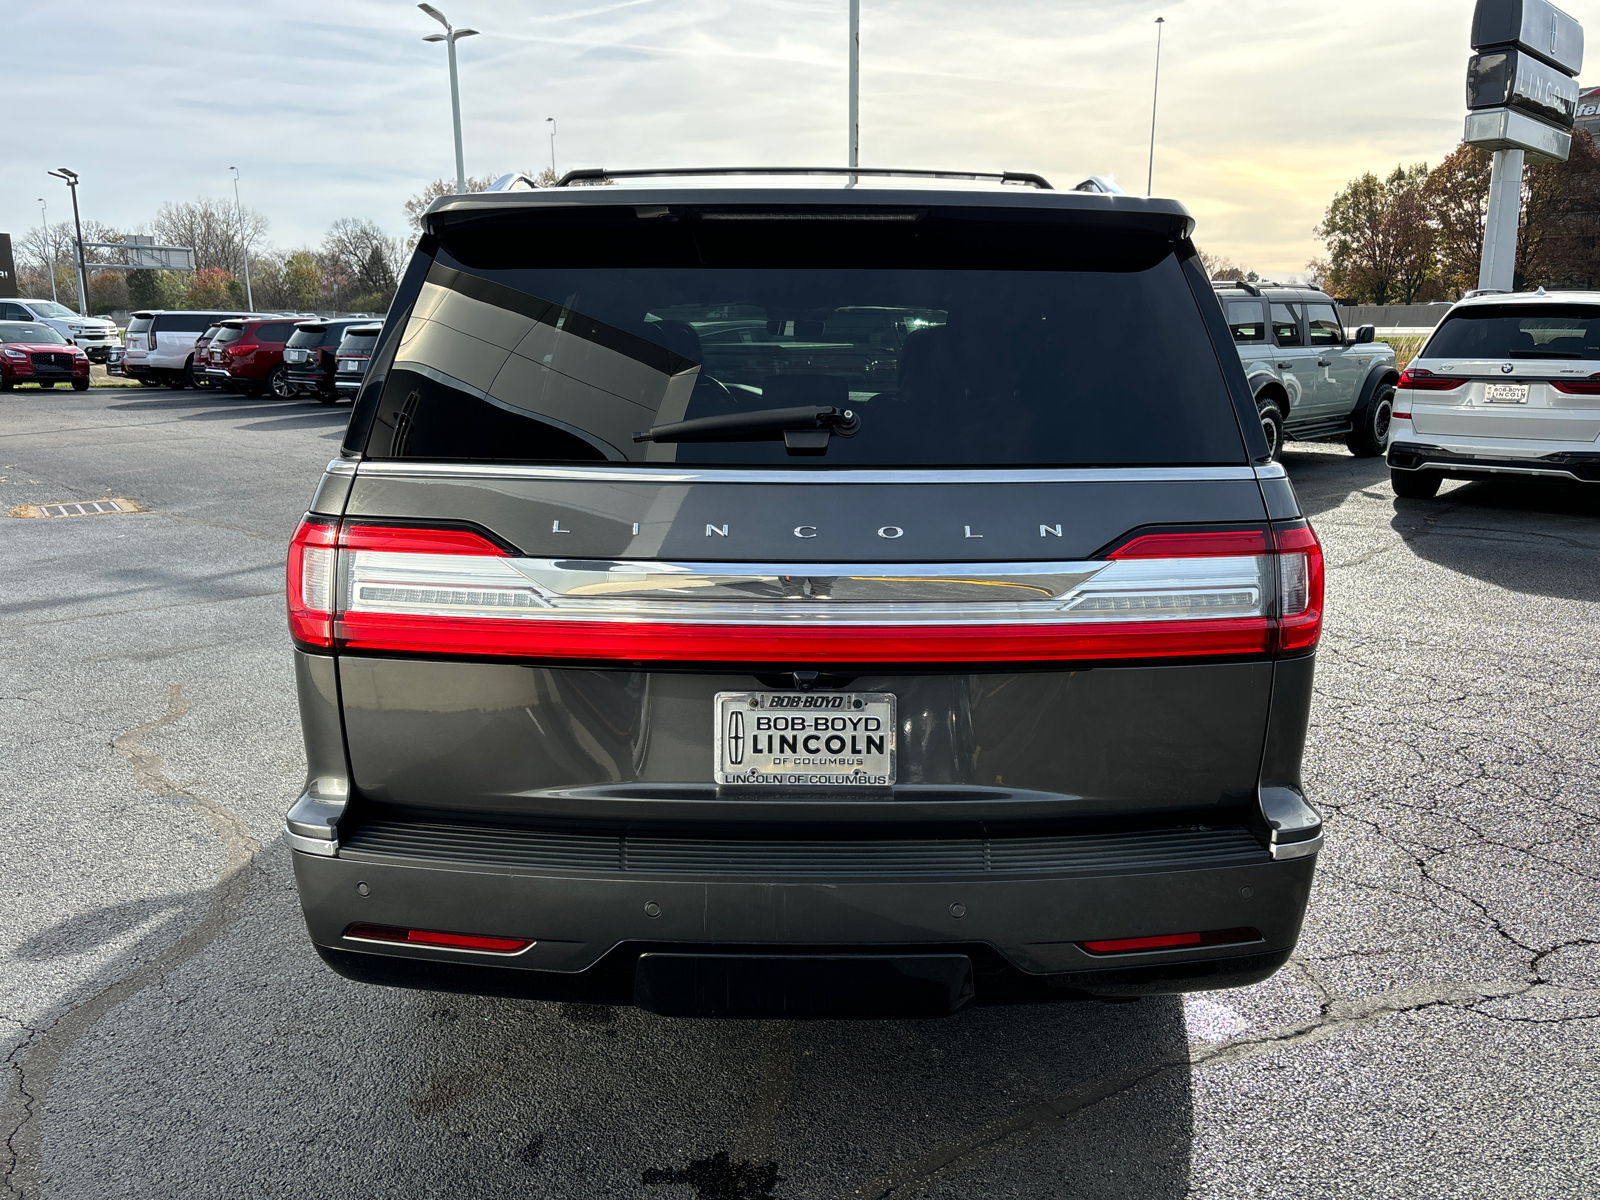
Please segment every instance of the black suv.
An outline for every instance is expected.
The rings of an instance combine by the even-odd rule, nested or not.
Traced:
[[[322,403],[332,405],[340,399],[340,393],[335,386],[336,354],[346,330],[353,325],[371,325],[371,318],[316,320],[298,322],[283,351],[286,379],[302,391],[316,396]]]
[[[1322,552],[1265,440],[1224,318],[1190,241],[1192,218],[1173,201],[1050,190],[1033,186],[696,187],[643,184],[448,197],[435,203],[381,335],[346,434],[290,547],[287,599],[310,772],[286,823],[310,939],[333,970],[375,984],[642,1006],[666,1015],[937,1016],[974,1004],[1130,996],[1242,985],[1270,976],[1295,947],[1323,835],[1299,771],[1322,611]]]

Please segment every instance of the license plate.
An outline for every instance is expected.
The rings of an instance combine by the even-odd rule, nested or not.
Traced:
[[[736,692],[715,694],[715,777],[719,786],[881,788],[896,782],[896,696],[887,693],[819,692]]]
[[[286,350],[283,357],[286,362],[293,363],[300,363],[305,361],[305,351],[297,350]]]
[[[337,364],[337,370],[347,372],[354,372],[359,370],[361,365],[360,360],[339,360]]]
[[[1491,384],[1486,385],[1485,400],[1490,403],[1509,403],[1518,404],[1527,403],[1529,388],[1527,384]]]

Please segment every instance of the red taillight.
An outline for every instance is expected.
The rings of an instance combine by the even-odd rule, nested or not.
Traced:
[[[146,343],[148,350],[154,350],[157,346],[157,339],[155,330],[150,330],[146,336]]]
[[[307,518],[302,520],[291,541],[288,556],[287,579],[288,616],[291,634],[296,641],[313,647],[328,648],[333,645],[333,622],[338,523]]]
[[[475,532],[461,529],[382,526],[351,523],[345,526],[339,544],[341,549],[413,553],[463,554],[485,556],[505,556],[507,552]]]
[[[422,930],[363,923],[356,923],[347,928],[344,937],[354,940],[431,946],[505,954],[515,954],[534,944],[532,940]]]
[[[1260,555],[1268,552],[1266,536],[1259,528],[1236,531],[1159,533],[1137,536],[1108,555],[1111,559],[1134,558],[1165,558]]]
[[[1189,947],[1241,944],[1261,940],[1261,934],[1255,928],[1237,928],[1233,929],[1080,942],[1083,949],[1093,954],[1117,954]]]
[[[1467,383],[1468,379],[1461,377],[1438,376],[1425,369],[1408,369],[1401,374],[1396,388],[1401,390],[1434,391],[1444,391],[1453,390]]]
[[[1392,419],[1403,420],[1411,420],[1411,413],[1408,411],[1400,411],[1396,410],[1392,412]]]
[[[342,646],[357,650],[630,662],[827,663],[947,663],[1092,661],[1264,654],[1271,651],[1273,622],[1266,617],[1089,626],[1054,625],[976,626],[774,626],[554,620],[520,622],[353,612],[341,614],[335,630]]]
[[[322,523],[306,520],[290,548],[290,630],[307,647],[449,656],[504,657],[590,662],[790,664],[1093,662],[1209,657],[1257,657],[1314,646],[1320,631],[1323,585],[1320,546],[1304,521],[1281,527],[1143,534],[1101,560],[1067,593],[974,608],[907,601],[877,605],[708,604],[685,599],[675,586],[602,582],[568,590],[547,575],[567,569],[563,564],[523,558],[473,529],[408,527],[368,522]]]
[[[249,344],[236,343],[226,347],[226,353],[232,356],[241,357],[253,353],[261,347],[256,344]]]
[[[1551,384],[1557,391],[1568,394],[1592,396],[1600,396],[1600,373],[1590,375],[1586,380],[1549,380]]]
[[[1278,568],[1279,626],[1279,651],[1306,650],[1315,646],[1320,637],[1324,604],[1324,560],[1319,541],[1308,523],[1274,528]]]

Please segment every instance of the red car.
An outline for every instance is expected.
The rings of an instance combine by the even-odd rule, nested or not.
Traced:
[[[298,318],[257,318],[231,318],[221,322],[206,351],[205,377],[253,398],[269,391],[277,399],[292,399],[298,394],[298,385],[288,378],[283,360],[284,346],[293,334]]]
[[[83,351],[51,327],[41,323],[8,321],[0,323],[0,390],[9,390],[22,383],[36,383],[42,388],[51,388],[58,382],[70,382],[74,390],[87,390],[90,385],[88,360]]]

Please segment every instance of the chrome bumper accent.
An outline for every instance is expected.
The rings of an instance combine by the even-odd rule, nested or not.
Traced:
[[[1297,842],[1281,843],[1273,842],[1269,848],[1274,861],[1282,861],[1315,855],[1322,850],[1325,838],[1320,831],[1312,838]]]
[[[349,789],[347,780],[330,777],[319,777],[312,780],[306,789],[290,808],[285,818],[285,831],[291,847],[300,851],[326,857],[337,857],[339,847],[337,826],[348,804]]]

